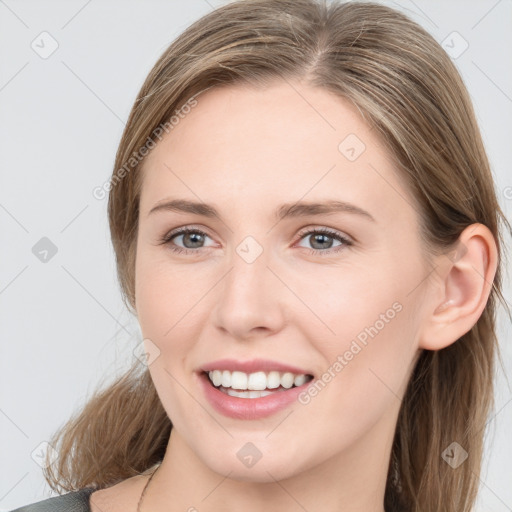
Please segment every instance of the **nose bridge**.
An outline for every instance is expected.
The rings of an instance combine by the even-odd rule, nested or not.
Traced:
[[[223,293],[228,301],[239,308],[244,307],[253,307],[263,297],[270,291],[267,288],[269,271],[267,267],[268,263],[267,253],[264,249],[262,243],[258,242],[253,236],[247,236],[235,247],[230,260],[232,270],[229,273]]]
[[[279,327],[281,311],[279,305],[279,284],[268,267],[269,262],[268,251],[264,250],[263,245],[251,236],[247,236],[234,249],[230,259],[230,269],[222,283],[216,307],[215,321],[217,326],[227,331],[233,336],[241,339],[251,335],[251,331],[256,328],[265,328],[273,331]]]

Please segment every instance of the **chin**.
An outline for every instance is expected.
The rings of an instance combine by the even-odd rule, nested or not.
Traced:
[[[215,454],[202,458],[205,465],[218,474],[223,476],[227,476],[232,480],[244,482],[267,483],[272,483],[292,477],[307,468],[298,467],[296,458],[293,455],[287,456],[278,450],[274,448],[274,455],[270,456],[263,453],[259,459],[252,465],[245,465],[237,456],[237,450],[232,452],[232,456],[229,456],[225,451],[221,458]]]

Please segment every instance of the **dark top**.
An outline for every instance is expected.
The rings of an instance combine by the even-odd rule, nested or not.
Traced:
[[[97,489],[93,488],[85,488],[80,490],[67,493],[63,495],[49,498],[38,502],[23,506],[10,512],[90,512],[89,496]]]

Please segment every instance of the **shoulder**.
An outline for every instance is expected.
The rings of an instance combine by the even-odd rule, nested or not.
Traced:
[[[90,512],[89,498],[95,489],[93,488],[85,488],[77,491],[70,492],[66,494],[46,499],[38,502],[23,506],[10,512]]]
[[[138,502],[143,489],[149,477],[146,475],[139,475],[124,480],[110,487],[99,489],[91,487],[84,488],[61,496],[54,497],[35,503],[27,505],[8,512],[125,512],[136,508]]]

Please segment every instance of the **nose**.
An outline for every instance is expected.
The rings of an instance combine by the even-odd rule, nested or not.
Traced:
[[[253,262],[241,252],[234,252],[231,261],[231,267],[225,276],[218,285],[215,307],[213,311],[213,320],[216,327],[230,337],[237,340],[245,340],[256,337],[266,337],[278,332],[283,326],[285,322],[284,305],[285,287],[268,265],[267,252],[263,251]]]

